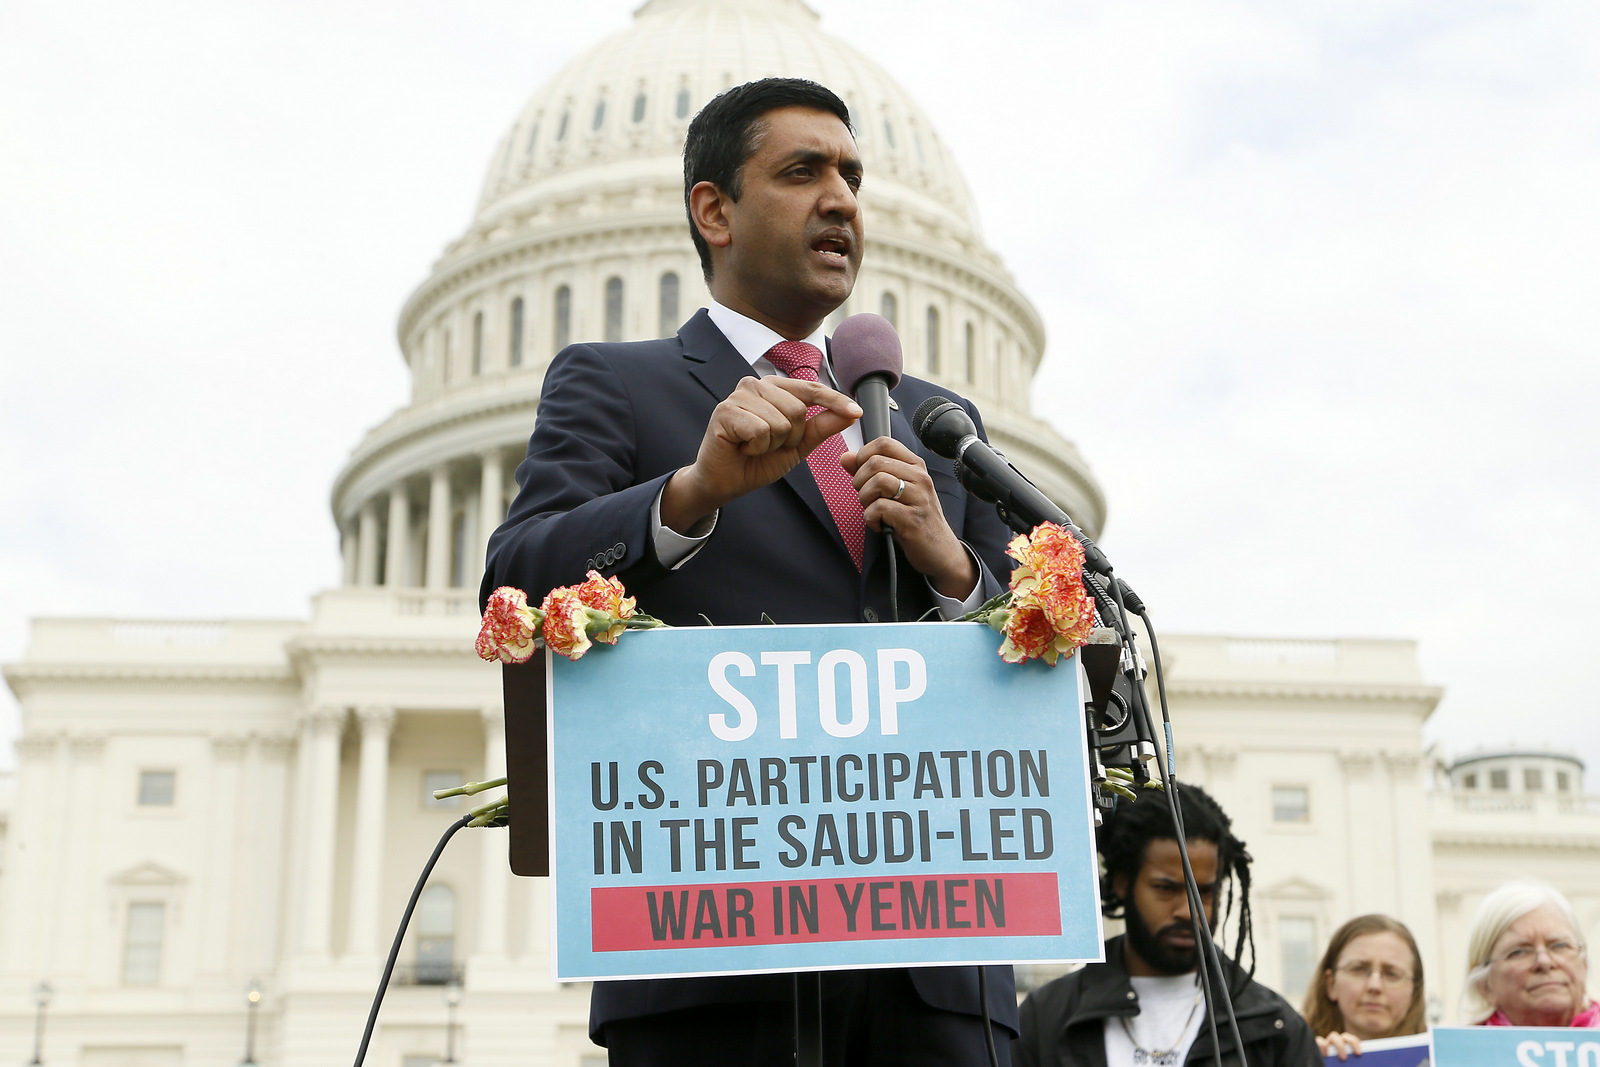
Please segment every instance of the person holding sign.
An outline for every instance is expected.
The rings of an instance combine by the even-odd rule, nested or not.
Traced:
[[[964,614],[1003,589],[1009,533],[990,505],[968,496],[945,461],[917,442],[906,415],[942,389],[905,375],[891,393],[890,435],[864,442],[856,425],[863,409],[836,388],[823,321],[851,295],[866,243],[858,194],[865,176],[845,104],[825,87],[796,79],[768,79],[732,88],[711,101],[689,125],[684,160],[686,211],[713,300],[670,339],[570,346],[557,356],[546,373],[535,426],[507,520],[490,539],[482,596],[509,585],[536,599],[552,588],[582,581],[587,570],[621,578],[642,611],[671,624],[848,623]],[[591,1003],[590,1036],[609,1048],[611,1064],[757,1064],[794,1062],[793,975],[763,975],[596,983]],[[830,1064],[986,1063],[977,966],[826,972],[822,983],[824,1059]],[[987,968],[988,1012],[997,1027],[1017,1028],[1011,967]],[[893,529],[893,549],[865,532]]]
[[[1105,943],[1106,962],[1085,967],[1032,991],[1020,1010],[1021,1034],[1011,1049],[1017,1067],[1173,1067],[1211,1064],[1213,1052],[1198,975],[1198,953],[1179,847],[1164,793],[1144,788],[1134,802],[1121,804],[1100,833],[1104,914],[1125,920],[1126,933]],[[1218,929],[1217,896],[1225,884],[1230,912],[1237,886],[1239,910],[1237,957],[1251,937],[1249,898],[1250,858],[1220,806],[1198,786],[1182,785],[1179,794],[1189,861],[1212,929]],[[1223,955],[1223,971],[1250,1067],[1320,1067],[1321,1058],[1308,1025],[1285,1000],[1253,979],[1252,973]],[[1224,1063],[1239,1063],[1228,1026],[1218,1020]]]
[[[1426,1030],[1423,966],[1415,941],[1405,925],[1383,914],[1368,914],[1349,920],[1334,933],[1318,969],[1319,979],[1307,990],[1304,1013],[1322,1053],[1342,1060],[1362,1053],[1361,1042],[1422,1033]]]
[[[1463,996],[1463,1014],[1467,1021],[1478,1025],[1600,1028],[1600,1005],[1588,997],[1586,946],[1575,912],[1566,897],[1551,886],[1536,881],[1516,881],[1491,892],[1480,904],[1469,935],[1469,972]]]

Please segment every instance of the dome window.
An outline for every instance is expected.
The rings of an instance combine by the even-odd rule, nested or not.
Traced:
[[[688,117],[690,102],[690,95],[687,86],[679,89],[676,99],[675,108],[675,116],[680,119]]]
[[[509,362],[511,366],[521,366],[523,358],[524,303],[520,296],[513,300],[510,313]]]
[[[554,349],[558,352],[569,345],[571,332],[571,291],[569,286],[563,285],[555,292],[554,303]]]
[[[601,128],[604,120],[606,107],[604,98],[597,102],[594,111],[592,121],[592,130],[597,131]]]
[[[940,315],[937,308],[931,305],[927,308],[926,317],[926,327],[927,337],[926,341],[927,367],[930,374],[938,374],[941,368],[940,333]]]
[[[885,118],[884,125],[884,130],[888,146],[893,150],[896,145],[893,127],[889,120]]]
[[[475,376],[479,375],[482,370],[483,336],[483,316],[482,311],[475,313],[473,320],[473,335],[471,373]]]
[[[887,292],[882,294],[880,305],[880,315],[889,322],[891,326],[897,326],[897,299],[893,293]]]
[[[673,336],[679,323],[679,297],[680,291],[679,276],[674,272],[667,272],[661,276],[659,284],[659,334],[663,337]]]
[[[969,322],[965,324],[964,339],[965,380],[970,383],[974,380],[976,347],[975,342],[975,330],[973,324]]]
[[[556,138],[558,142],[563,141],[566,135],[569,119],[569,113],[563,111],[558,127]]]
[[[531,128],[525,148],[525,155],[532,155],[536,147],[539,131],[539,124],[535,123]]]
[[[913,127],[911,133],[914,150],[919,164],[926,164],[926,159],[922,143],[917,130]]]
[[[645,116],[647,101],[646,95],[641,91],[635,98],[633,103],[632,120],[636,124],[642,122]]]
[[[605,287],[605,321],[604,340],[608,342],[617,342],[623,340],[623,311],[624,287],[622,279],[614,276],[607,280]]]

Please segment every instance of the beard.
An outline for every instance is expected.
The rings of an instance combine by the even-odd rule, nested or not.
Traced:
[[[1125,932],[1130,946],[1139,958],[1155,970],[1166,975],[1180,975],[1190,973],[1196,969],[1198,946],[1179,947],[1166,942],[1162,936],[1179,930],[1192,935],[1192,924],[1185,922],[1175,922],[1157,931],[1152,931],[1135,905],[1130,901],[1124,910]]]

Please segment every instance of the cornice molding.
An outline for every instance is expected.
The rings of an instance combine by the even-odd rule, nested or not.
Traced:
[[[1587,835],[1543,835],[1535,833],[1512,834],[1503,832],[1460,830],[1434,830],[1431,836],[1434,846],[1489,847],[1516,849],[1558,849],[1570,851],[1591,851],[1600,853],[1600,832]]]
[[[1331,684],[1228,681],[1216,682],[1169,680],[1166,687],[1169,695],[1257,700],[1296,699],[1397,703],[1424,703],[1430,711],[1443,696],[1444,689],[1432,686],[1371,686]]]
[[[421,656],[456,659],[471,663],[481,662],[473,651],[472,638],[452,639],[376,638],[344,637],[312,637],[292,639],[286,646],[292,660],[298,667],[314,659],[341,657],[412,657]]]
[[[290,667],[263,667],[240,665],[124,664],[30,664],[10,664],[3,673],[19,697],[38,685],[75,683],[110,684],[186,682],[193,683],[259,684],[274,683],[288,686],[297,685],[296,675]]]

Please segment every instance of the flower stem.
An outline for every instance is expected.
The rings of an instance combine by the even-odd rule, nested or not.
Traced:
[[[434,791],[432,795],[437,801],[457,796],[470,796],[491,789],[507,785],[507,780],[504,776],[496,779],[480,782],[469,782],[457,787]]]

